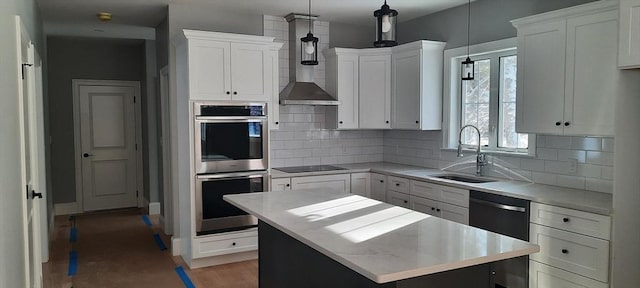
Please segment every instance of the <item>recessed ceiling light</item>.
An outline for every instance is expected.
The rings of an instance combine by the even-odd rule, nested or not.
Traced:
[[[112,14],[107,12],[101,12],[96,15],[99,20],[103,22],[107,22],[112,20]]]

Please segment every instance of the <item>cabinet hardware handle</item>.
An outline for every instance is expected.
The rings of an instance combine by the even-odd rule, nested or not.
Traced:
[[[566,249],[562,249],[561,251],[563,254],[567,254],[570,252]]]
[[[279,122],[277,121],[274,123],[277,125],[279,125]]]
[[[398,183],[394,184],[397,186],[400,186],[400,184]]]
[[[430,209],[433,211],[435,211],[435,208],[433,207]]]
[[[229,95],[230,95],[230,91],[226,91],[226,94]]]
[[[419,124],[419,121],[416,121],[416,124]]]
[[[232,246],[236,246],[236,242],[234,242],[233,241]]]
[[[290,184],[286,184],[286,187],[290,187]]]
[[[390,122],[391,121],[386,121],[386,124],[389,124]]]
[[[440,212],[442,210],[440,209],[436,209],[437,212]]]
[[[403,200],[404,203],[408,203],[408,201],[407,200]]]
[[[565,222],[566,223],[570,221],[570,219],[568,218],[563,218],[563,222]]]
[[[234,91],[233,94],[236,95],[239,93],[236,91]]]
[[[36,197],[40,199],[44,198],[43,197],[43,194],[42,193],[38,193],[33,190],[31,191],[32,195],[31,195],[32,197],[30,198],[35,199]]]
[[[339,121],[339,124],[343,124],[343,121]]]
[[[556,126],[560,126],[562,123],[559,121],[555,123]]]
[[[566,122],[565,121],[564,126],[570,126],[570,122]]]
[[[83,156],[84,158],[88,158],[89,157],[94,155],[88,153],[84,153]]]
[[[384,183],[384,180],[380,180],[379,179],[380,183]]]

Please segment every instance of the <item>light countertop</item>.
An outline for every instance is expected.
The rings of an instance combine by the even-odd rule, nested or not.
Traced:
[[[424,214],[364,197],[331,190],[314,189],[294,191],[225,195],[224,199],[290,236],[377,283],[385,283],[532,254],[539,251],[539,246],[520,240]]]
[[[497,182],[479,183],[468,183],[449,180],[434,177],[435,175],[448,174],[459,174],[459,173],[407,165],[383,162],[376,162],[372,163],[341,164],[337,166],[348,170],[296,173],[287,173],[271,169],[271,178],[281,178],[336,174],[370,172],[428,182],[466,189],[480,191],[534,201],[540,203],[574,209],[604,215],[612,215],[612,194],[548,185],[512,180],[493,178]]]

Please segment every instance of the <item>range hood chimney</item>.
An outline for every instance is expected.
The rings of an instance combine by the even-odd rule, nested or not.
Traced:
[[[309,21],[315,20],[317,16],[292,13],[284,17],[289,23],[289,33],[290,69],[289,76],[291,81],[280,94],[280,104],[285,105],[339,105],[339,101],[325,91],[313,82],[314,66],[306,66],[301,64],[301,51],[300,38],[305,37],[309,31]]]

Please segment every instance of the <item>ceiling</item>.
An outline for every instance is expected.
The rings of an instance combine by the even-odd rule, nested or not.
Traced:
[[[291,12],[308,12],[308,2],[303,0],[37,0],[40,6],[45,23],[82,24],[98,22],[95,16],[98,12],[106,11],[115,14],[111,23],[126,25],[149,27],[155,27],[166,17],[166,7],[169,3],[202,5],[213,9],[217,12],[240,12],[249,14],[283,16]],[[312,13],[320,16],[318,20],[363,25],[373,25],[373,11],[380,8],[384,0],[312,0]],[[405,21],[466,3],[468,0],[387,0],[392,9],[398,10],[400,23]]]

